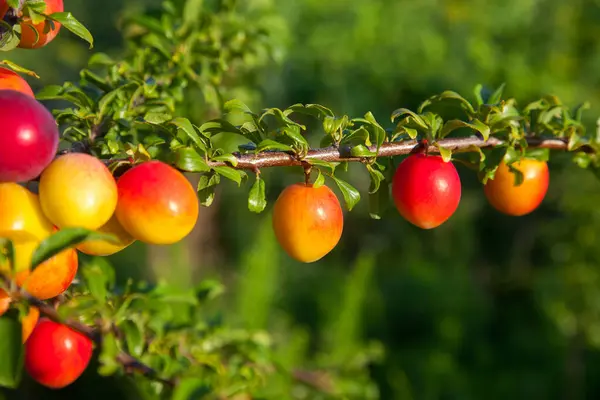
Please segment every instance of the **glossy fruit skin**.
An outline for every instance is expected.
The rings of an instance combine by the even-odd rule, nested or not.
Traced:
[[[54,22],[54,28],[50,30],[51,26],[48,20],[38,24],[32,24],[31,21],[25,21],[21,23],[21,39],[18,48],[35,49],[46,46],[48,44],[56,37],[59,32],[61,27],[61,23]],[[45,0],[46,4],[46,9],[44,14],[48,15],[57,12],[63,12],[64,10],[63,0]],[[38,36],[34,31],[34,28],[38,32]]]
[[[0,121],[2,121],[2,133],[0,137],[0,182],[26,182],[39,176],[44,168],[48,166],[55,156],[59,143],[59,130],[51,113],[40,103],[30,96],[14,90],[0,90]]]
[[[175,243],[187,236],[195,226],[199,212],[199,203],[196,192],[191,184],[184,175],[172,167],[160,161],[149,161],[135,166],[127,171],[118,179],[117,184],[119,196],[116,211],[116,216],[123,227],[133,238],[149,244],[164,245]]]
[[[77,246],[78,250],[85,254],[96,256],[108,256],[116,253],[124,249],[133,243],[135,240],[121,225],[114,214],[107,223],[97,230],[98,232],[114,236],[117,240],[117,243],[100,240],[87,241],[82,243]]]
[[[22,93],[34,98],[34,94],[31,88],[25,79],[15,72],[9,69],[0,67],[0,90],[14,90]],[[0,14],[1,12],[1,5],[0,7]]]
[[[106,224],[114,213],[118,199],[116,181],[106,166],[98,159],[90,155],[82,153],[68,153],[57,158],[41,173],[39,188],[39,195],[42,208],[45,214],[52,223],[60,228],[79,227],[95,230]]]
[[[38,308],[34,307],[29,307],[29,311],[27,315],[21,320],[22,328],[22,342],[25,343],[32,332],[39,318],[40,313]],[[0,317],[10,308],[11,299],[8,295],[4,290],[0,289]]]
[[[392,183],[392,195],[395,205],[401,216],[414,225],[423,229],[430,229],[438,227],[450,218],[458,207],[461,197],[461,181],[455,166],[450,162],[446,162],[439,156],[420,154],[414,154],[405,158],[398,166],[395,172]]]
[[[533,212],[542,202],[547,192],[549,184],[549,170],[546,162],[529,159],[523,159],[512,165],[523,173],[523,182],[518,186],[514,185],[515,176],[504,162],[500,163],[496,172],[493,180],[488,180],[484,187],[484,193],[490,204],[497,210],[505,214],[513,216],[522,216]]]
[[[93,345],[91,340],[82,334],[73,330],[66,326],[43,318],[36,326],[25,345],[25,368],[28,374],[37,382],[49,388],[56,389],[64,388],[78,379],[88,366],[93,352]]]
[[[38,196],[19,184],[13,183],[0,183],[0,237],[8,238],[14,241],[39,241],[43,240],[52,234],[54,229],[52,224],[43,213]]]
[[[332,190],[325,185],[315,188],[312,184],[296,183],[285,188],[280,194],[274,205],[272,220],[275,235],[279,243],[289,256],[301,262],[308,263],[317,261],[329,253],[338,243],[342,235],[344,220],[343,212],[338,199]]]
[[[15,277],[16,284],[38,299],[45,300],[56,297],[64,292],[70,286],[76,275],[78,268],[78,257],[76,249],[67,249],[52,257],[36,267],[32,273],[30,269],[32,256],[39,243],[34,241],[18,242],[14,243],[16,262],[15,273]],[[0,266],[0,270],[7,272],[11,270],[9,263],[3,263]]]

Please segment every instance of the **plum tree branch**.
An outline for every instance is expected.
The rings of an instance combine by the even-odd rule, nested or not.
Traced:
[[[21,289],[11,294],[11,298],[18,301],[24,301],[31,306],[35,307],[39,310],[40,314],[55,322],[62,324],[84,335],[101,347],[102,341],[102,331],[81,323],[73,319],[66,319],[62,318],[56,309],[49,304],[33,296],[22,289]],[[148,378],[172,387],[176,385],[175,380],[161,378],[157,372],[134,357],[127,352],[121,351],[117,356],[117,361],[124,367],[125,371],[129,373],[133,371],[141,374]],[[5,285],[9,286],[11,281],[6,275],[0,275]]]
[[[301,166],[312,160],[317,160],[331,162],[340,162],[344,161],[357,162],[365,161],[366,157],[356,157],[351,154],[352,146],[341,146],[310,150],[304,158],[299,158],[291,153],[279,151],[267,151],[256,154],[236,154],[238,161],[235,168],[240,169],[254,170],[268,167]],[[472,151],[472,147],[483,148],[496,147],[505,144],[502,140],[492,136],[485,140],[479,136],[468,136],[470,137],[450,138],[437,141],[438,145],[454,152]],[[408,154],[414,151],[419,145],[418,140],[405,140],[403,141],[385,143],[380,147],[378,157],[387,157]],[[568,138],[546,138],[531,136],[526,139],[529,146],[533,148],[545,148],[559,150],[568,150]],[[222,166],[231,166],[228,162],[218,161],[211,161],[207,164],[211,167]],[[594,151],[590,146],[582,146],[578,151],[590,152]],[[429,146],[429,152],[434,153],[439,152],[435,145]],[[369,151],[376,152],[376,146],[370,146]]]

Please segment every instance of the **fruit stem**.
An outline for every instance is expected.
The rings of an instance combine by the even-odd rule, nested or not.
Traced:
[[[310,177],[312,169],[312,165],[311,165],[308,163],[303,162],[304,173],[305,179],[305,185],[308,186],[310,185]]]

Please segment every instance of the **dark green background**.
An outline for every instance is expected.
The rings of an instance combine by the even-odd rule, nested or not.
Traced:
[[[305,265],[291,261],[277,246],[270,230],[269,210],[283,186],[300,178],[300,171],[265,171],[269,204],[263,215],[250,214],[245,203],[249,184],[240,189],[226,182],[210,210],[204,210],[201,229],[211,246],[184,242],[160,257],[148,257],[148,249],[137,244],[113,259],[120,277],[142,277],[154,281],[164,278],[183,284],[218,276],[226,281],[225,317],[250,328],[290,331],[307,340],[308,349],[326,351],[331,358],[373,342],[383,345],[384,358],[370,369],[383,399],[594,399],[600,397],[600,226],[600,183],[591,173],[573,166],[568,156],[552,153],[550,189],[542,206],[529,216],[516,218],[500,215],[487,204],[475,175],[459,166],[464,191],[456,215],[436,230],[424,231],[410,225],[390,208],[381,221],[369,220],[367,206],[368,174],[354,165],[346,177],[363,192],[363,201],[346,217],[343,238],[332,253],[317,263]],[[277,58],[237,95],[255,107],[286,107],[295,103],[320,103],[355,117],[371,110],[380,121],[388,121],[392,109],[415,106],[428,96],[448,88],[470,96],[477,82],[492,86],[507,82],[507,93],[522,104],[546,93],[556,94],[573,107],[586,99],[592,104],[586,123],[593,132],[600,109],[600,3],[592,0],[329,0],[247,0],[244,8],[270,16],[276,36]],[[16,50],[6,57],[40,73],[41,82],[30,81],[35,88],[74,79],[90,53],[83,42],[64,31],[53,43],[39,51]],[[118,55],[124,46],[117,27],[123,11],[134,11],[159,2],[110,0],[65,0],[66,6],[91,30],[96,40],[96,50]],[[85,378],[57,398],[117,398],[122,395],[88,372]]]

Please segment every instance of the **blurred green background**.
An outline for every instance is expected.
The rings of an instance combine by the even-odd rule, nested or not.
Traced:
[[[487,204],[475,175],[459,166],[463,187],[463,198],[456,214],[437,230],[423,231],[408,224],[390,207],[381,220],[369,220],[366,196],[369,181],[365,170],[352,166],[347,176],[363,193],[363,201],[346,217],[343,239],[333,252],[317,263],[305,265],[292,261],[279,248],[270,229],[270,207],[284,186],[301,178],[300,171],[264,170],[269,206],[264,214],[250,214],[246,202],[248,184],[241,189],[225,182],[212,206],[203,210],[196,232],[186,241],[166,249],[135,245],[112,258],[121,278],[167,279],[184,287],[209,277],[224,280],[227,292],[221,305],[225,319],[249,328],[267,329],[297,354],[297,360],[323,358],[325,363],[363,363],[362,354],[382,354],[367,369],[375,383],[371,396],[383,399],[590,399],[600,398],[600,207],[600,182],[589,172],[576,168],[565,154],[552,153],[550,190],[542,206],[530,216],[515,218],[500,215]],[[470,97],[477,82],[493,87],[506,81],[506,93],[523,104],[544,94],[555,94],[572,106],[590,100],[587,127],[593,132],[600,107],[600,3],[596,0],[331,0],[250,0],[240,3],[243,11],[269,17],[278,56],[233,93],[255,107],[286,107],[295,103],[319,103],[356,117],[370,111],[383,122],[396,107],[414,107],[428,96],[448,88]],[[76,79],[91,53],[84,43],[65,31],[52,44],[38,51],[17,50],[6,57],[38,72],[42,80],[30,81],[34,88]],[[125,46],[118,29],[121,16],[160,2],[136,0],[65,0],[65,6],[93,32],[96,50],[118,55]],[[120,397],[98,381],[92,391],[100,397]],[[68,390],[76,396],[93,396],[81,381]]]

